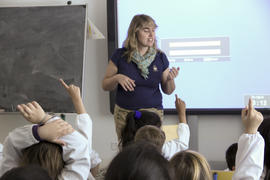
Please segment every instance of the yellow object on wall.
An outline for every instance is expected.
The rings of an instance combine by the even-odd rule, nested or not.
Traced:
[[[216,170],[212,170],[213,175],[215,173],[217,173],[217,179],[215,180],[231,180],[233,175],[234,171],[228,171]]]
[[[163,130],[166,136],[166,142],[173,139],[177,139],[178,137],[177,131],[178,125],[178,124],[176,125],[166,125],[162,126],[162,130]]]

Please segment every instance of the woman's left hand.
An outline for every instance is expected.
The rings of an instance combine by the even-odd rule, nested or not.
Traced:
[[[177,77],[180,69],[179,67],[175,68],[176,67],[172,67],[172,70],[171,68],[168,74],[167,78],[168,82],[170,80],[172,80]]]

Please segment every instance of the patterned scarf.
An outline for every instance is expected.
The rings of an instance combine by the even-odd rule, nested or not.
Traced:
[[[150,48],[145,55],[141,56],[139,52],[137,51],[132,54],[131,59],[132,62],[136,63],[137,67],[141,70],[141,77],[142,75],[144,79],[147,79],[148,77],[149,72],[148,68],[153,61],[154,61],[156,54],[156,49],[152,48]]]

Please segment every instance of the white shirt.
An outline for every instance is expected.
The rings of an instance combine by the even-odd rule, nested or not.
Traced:
[[[61,180],[85,180],[88,178],[91,166],[90,161],[88,140],[78,132],[74,130],[74,132],[68,135],[64,136],[59,139],[63,140],[66,144],[66,146],[63,146],[63,159],[66,164],[61,174],[58,179]],[[17,128],[10,132],[6,138],[4,143],[3,154],[3,160],[0,166],[0,177],[7,171],[15,167],[17,167],[20,165],[18,163],[22,155],[21,150],[38,142],[34,137],[32,133],[32,125],[28,125],[21,127]],[[91,121],[90,118],[87,120]]]
[[[262,136],[261,136],[259,132],[255,133],[257,134],[242,134],[239,139],[238,144],[238,148],[236,156],[236,167],[232,180],[259,180],[263,170],[264,156],[264,140]]]
[[[76,118],[76,124],[78,132],[79,132],[88,140],[89,152],[91,163],[91,168],[93,168],[98,165],[101,161],[97,152],[95,152],[92,148],[92,120],[89,115],[85,113],[86,114],[78,114]],[[89,175],[88,180],[94,180],[94,178],[89,170]]]
[[[3,157],[2,151],[3,153],[3,146],[0,142],[0,163],[1,165],[1,161]]]
[[[264,180],[265,179],[267,167],[265,165],[262,173],[262,174],[260,178],[260,180]]]
[[[169,141],[165,143],[164,144],[162,148],[162,153],[165,158],[169,160],[173,157],[173,155],[180,151],[187,150],[189,147],[190,132],[189,127],[186,123],[179,123],[177,131],[178,137],[178,139],[174,139]]]

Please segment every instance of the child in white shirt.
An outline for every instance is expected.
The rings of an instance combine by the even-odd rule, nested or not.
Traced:
[[[60,79],[60,81],[65,88],[69,94],[73,102],[75,108],[78,115],[76,119],[78,132],[76,131],[69,135],[63,134],[59,134],[55,137],[51,137],[51,130],[47,127],[53,123],[56,123],[55,119],[59,119],[59,117],[52,117],[44,113],[43,109],[35,102],[19,105],[18,108],[24,117],[29,121],[33,123],[43,123],[44,125],[38,128],[36,135],[40,136],[41,139],[56,143],[63,145],[65,144],[67,146],[63,146],[63,158],[67,165],[66,165],[58,179],[88,179],[94,179],[90,172],[91,163],[90,165],[90,153],[95,154],[92,150],[92,121],[89,116],[86,112],[80,95],[80,91],[79,87],[72,85],[66,85],[64,81]],[[5,148],[9,149],[10,146],[14,151],[18,153],[17,157],[13,159],[11,158],[13,163],[5,165],[0,168],[1,172],[2,173],[14,167],[18,166],[18,162],[20,154],[22,149],[38,142],[36,138],[34,137],[35,133],[32,135],[33,127],[32,125],[28,127],[17,128],[14,132],[9,134],[8,138]],[[4,162],[10,162],[9,158],[15,155],[7,151],[7,157]],[[99,162],[98,157],[93,161]],[[63,129],[58,132],[65,132],[65,129]],[[25,136],[29,137],[29,140],[25,139]],[[11,144],[8,140],[15,142]],[[81,158],[85,161],[80,161]],[[40,130],[45,129],[44,132]]]
[[[262,136],[256,131],[263,120],[262,114],[254,109],[251,100],[249,100],[249,106],[242,110],[241,118],[244,126],[245,132],[240,137],[238,143],[238,148],[236,156],[236,166],[234,174],[232,180],[259,180],[262,172],[263,166],[264,142]],[[197,152],[186,150],[178,153],[174,155],[170,161],[171,166],[175,169],[176,179],[195,180],[211,180],[212,176],[209,164],[203,156]]]
[[[88,178],[90,167],[90,163],[89,148],[87,145],[87,140],[79,133],[72,128],[69,124],[64,121],[59,119],[59,117],[48,118],[50,119],[42,126],[38,127],[38,135],[40,139],[46,140],[46,141],[63,145],[62,147],[63,151],[63,160],[66,164],[58,178],[59,179],[67,180],[78,179],[84,180]],[[33,124],[17,128],[10,132],[6,138],[4,143],[3,156],[3,160],[0,167],[0,175],[2,175],[7,171],[11,169],[20,165],[19,163],[22,156],[22,150],[30,146],[40,142],[33,136],[33,128],[37,125]],[[35,113],[39,111],[43,111],[35,101],[28,106],[34,107],[28,109],[30,113],[27,115],[28,119],[27,120],[33,123],[33,116],[32,112]],[[40,123],[41,118],[35,123]]]
[[[159,128],[149,125],[144,126],[139,129],[136,133],[135,137],[135,141],[139,141],[143,140],[152,142],[158,146],[161,150],[161,152],[165,158],[169,160],[176,153],[185,150],[187,150],[189,146],[190,132],[189,127],[186,120],[186,107],[185,102],[176,96],[175,105],[178,113],[178,117],[179,121],[177,132],[178,136],[178,138],[165,142],[165,135],[163,131]]]

